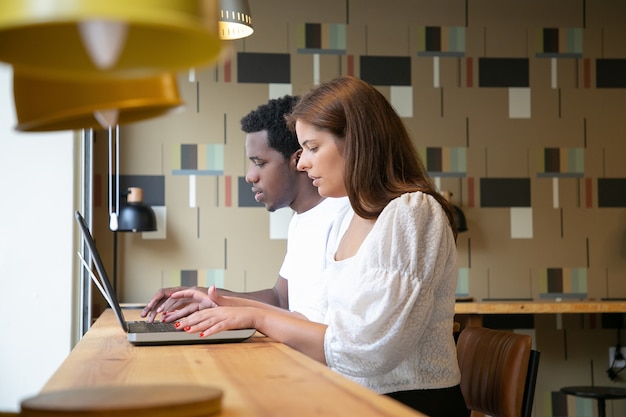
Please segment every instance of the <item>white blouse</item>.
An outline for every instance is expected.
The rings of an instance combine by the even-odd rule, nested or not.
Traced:
[[[421,192],[403,194],[390,202],[381,214],[355,256],[341,261],[334,261],[334,254],[338,243],[353,214],[352,209],[336,223],[331,233],[326,277],[328,306],[324,318],[327,327],[324,343],[326,361],[330,368],[357,382],[381,394],[406,390],[442,388],[453,386],[461,382],[453,336],[454,305],[457,280],[457,252],[453,234],[444,211],[434,198]]]

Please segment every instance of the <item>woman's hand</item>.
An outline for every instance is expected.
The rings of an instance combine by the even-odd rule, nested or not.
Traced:
[[[176,327],[191,333],[200,333],[200,337],[208,336],[225,330],[249,328],[256,328],[255,318],[260,313],[256,312],[257,308],[248,306],[240,307],[236,307],[237,304],[247,304],[247,300],[241,300],[234,297],[222,296],[218,294],[215,286],[211,286],[206,294],[200,291],[190,289],[181,291],[174,293],[170,296],[173,299],[189,299],[193,300],[191,304],[197,306],[196,312],[188,311],[187,306],[180,311],[187,311],[189,315],[176,322]]]
[[[310,321],[300,314],[285,310],[256,301],[233,297],[219,295],[214,286],[210,287],[207,294],[196,290],[182,290],[171,295],[172,299],[186,298],[192,300],[200,309],[177,321],[175,325],[178,329],[193,333],[199,333],[200,338],[223,331],[236,329],[253,328],[276,341],[281,342],[325,364],[324,345],[324,336],[327,325]]]
[[[199,337],[206,337],[223,331],[236,329],[253,328],[257,328],[256,318],[259,318],[259,310],[253,307],[233,307],[223,306],[221,307],[203,309],[195,312],[183,318],[176,322],[176,327],[190,333],[199,333]]]

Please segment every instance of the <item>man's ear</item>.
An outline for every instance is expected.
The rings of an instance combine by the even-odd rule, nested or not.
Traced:
[[[294,158],[294,166],[296,166],[296,168],[299,161],[300,157],[302,153],[302,149],[301,149],[297,151],[291,156]]]

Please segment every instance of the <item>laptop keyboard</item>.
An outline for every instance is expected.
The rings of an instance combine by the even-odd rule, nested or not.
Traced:
[[[172,332],[179,331],[175,328],[173,323],[166,323],[157,321],[150,323],[146,321],[131,321],[127,323],[129,328],[129,333],[144,333],[167,332]]]

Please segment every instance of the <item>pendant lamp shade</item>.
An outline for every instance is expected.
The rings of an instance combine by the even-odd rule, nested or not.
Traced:
[[[254,30],[252,24],[248,0],[220,0],[219,35],[221,39],[227,40],[231,40],[243,38],[252,35]]]
[[[8,63],[21,72],[41,76],[78,78],[144,77],[166,72],[171,72],[210,64],[219,56],[222,46],[218,31],[219,0],[20,0],[16,1],[0,1],[0,61]]]
[[[154,212],[151,207],[143,203],[143,190],[138,187],[129,187],[129,193],[127,197],[127,204],[121,208],[118,218],[118,232],[133,232],[156,231],[157,227],[156,217]]]
[[[43,78],[24,74],[16,70],[13,77],[13,88],[15,108],[18,122],[16,129],[20,131],[46,131],[88,129],[100,129],[119,124],[126,124],[162,115],[182,105],[175,76],[170,73],[144,78],[83,80],[57,79]]]

